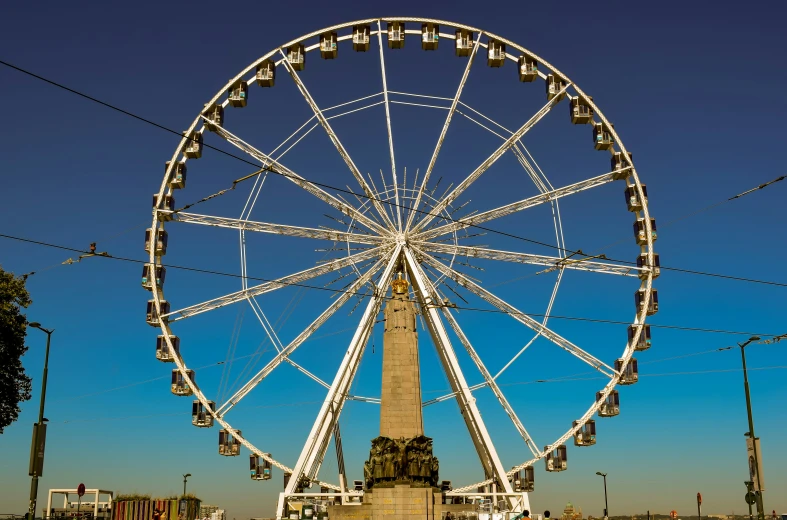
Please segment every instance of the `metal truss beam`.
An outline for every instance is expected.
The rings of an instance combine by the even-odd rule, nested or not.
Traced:
[[[442,312],[451,327],[463,345],[485,381],[485,386],[490,388],[528,447],[534,456],[539,456],[539,451],[538,446],[532,438],[515,412],[474,348],[449,309],[441,307]]]
[[[429,265],[494,306],[534,331],[539,333],[556,345],[565,350],[608,377],[612,378],[617,374],[614,369],[535,320],[529,316],[519,311],[515,308],[490,292],[484,289],[457,271],[436,260],[424,252],[421,256]]]
[[[383,264],[382,258],[363,275],[359,278],[317,318],[275,357],[270,361],[242,387],[216,410],[221,417],[225,414],[258,385],[268,375],[315,332],[363,286],[368,283]]]
[[[533,254],[503,251],[471,246],[466,246],[428,242],[413,242],[421,250],[439,253],[454,254],[466,257],[479,258],[524,264],[544,266],[557,269],[563,268],[635,277],[644,269],[633,266],[624,266],[589,260],[585,260],[580,257],[570,259]]]
[[[309,92],[292,66],[283,51],[280,48],[280,52],[284,58],[283,63],[286,69],[309,106],[312,110],[340,155],[372,204],[383,219],[390,229],[394,229],[394,225],[376,195],[370,188],[352,159]]]
[[[417,236],[417,240],[426,240],[512,214],[537,205],[543,204],[562,197],[580,192],[613,181],[616,175],[629,169],[625,168],[603,174],[596,177],[550,191],[490,210],[421,232]]]
[[[162,316],[167,318],[171,322],[183,319],[241,301],[291,285],[300,283],[354,264],[355,263],[383,255],[384,247],[377,247],[372,249],[334,260],[321,265],[300,272],[263,283],[256,286],[178,310]]]
[[[511,485],[493,444],[471,392],[468,386],[449,338],[438,311],[439,302],[417,261],[408,247],[405,251],[405,256],[408,272],[414,285],[413,289],[422,311],[423,316],[452,389],[456,394],[456,398],[471,437],[478,453],[485,474],[497,480],[497,485],[501,487],[504,493],[513,493]]]
[[[304,479],[310,481],[315,477],[336,422],[338,420],[373,327],[389,284],[393,276],[394,270],[400,262],[401,245],[397,245],[390,256],[386,267],[376,285],[376,289],[367,306],[321,408],[302,450],[285,491],[280,496],[277,515],[282,515],[287,496],[293,495]]]
[[[425,214],[423,219],[413,227],[413,233],[423,229],[449,205],[455,200],[487,170],[515,143],[542,119],[561,100],[566,89],[570,84],[567,82],[563,89],[515,132],[496,150],[483,162],[464,180],[458,185],[454,189],[433,207],[429,214]]]
[[[462,92],[465,85],[478,50],[481,38],[483,33],[479,33],[470,55],[463,75],[461,79],[444,124],[426,171],[420,188],[410,211],[405,229],[409,229],[418,210],[422,197],[427,185],[441,148],[459,101]]]
[[[233,145],[261,162],[264,168],[268,168],[280,174],[289,180],[345,215],[352,217],[368,228],[382,234],[386,234],[390,232],[365,215],[356,208],[343,202],[326,192],[318,186],[307,180],[269,156],[250,145],[206,117],[202,116],[205,120],[213,125],[219,135]]]
[[[187,213],[174,213],[173,221],[195,224],[257,232],[343,242],[378,245],[384,242],[384,238],[371,235],[353,233],[330,229],[319,229],[261,222],[215,216]],[[158,211],[163,214],[173,214],[172,211]]]

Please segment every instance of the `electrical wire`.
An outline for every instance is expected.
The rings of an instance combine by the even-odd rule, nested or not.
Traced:
[[[17,66],[1,60],[0,64],[8,67],[116,111],[183,138],[182,133],[113,105]],[[414,210],[427,216],[441,218],[447,222],[461,223],[466,227],[472,227],[503,236],[558,250],[563,253],[574,255],[585,255],[580,250],[573,250],[486,227],[476,224],[464,223],[449,216],[435,215],[424,210]],[[783,287],[787,287],[787,283],[783,283],[700,271],[661,266],[661,269],[689,274],[714,277],[725,279]],[[305,181],[317,186],[334,190],[340,192],[405,209],[409,209],[404,205],[357,193],[330,185],[303,178],[296,178],[301,182]],[[204,143],[203,146],[258,168],[260,165],[239,156]],[[284,172],[277,171],[269,166],[263,166],[263,168],[243,178],[245,180],[253,177],[264,171],[269,171],[274,174],[288,178],[294,177]],[[738,198],[751,192],[758,190],[783,179],[784,176],[737,195],[731,199]],[[607,258],[608,261],[616,262],[635,266],[636,262],[617,259]],[[234,189],[237,179],[232,187],[222,192]],[[214,193],[210,198],[219,195]],[[198,203],[208,199],[202,199]]]
[[[82,419],[76,419],[64,420],[61,424],[65,424],[81,422],[91,422],[109,420],[117,420],[138,419],[156,417],[192,415],[188,412],[178,412],[176,413],[150,414],[146,415],[130,416],[104,417],[97,417]],[[302,401],[304,402],[286,403],[271,405],[262,405],[250,406],[249,409],[270,408],[277,408],[318,404],[323,401]]]
[[[639,374],[638,378],[647,377],[660,377],[715,374],[722,373],[741,372],[743,368],[735,368],[733,369],[722,369],[695,371],[670,372],[655,374]],[[169,416],[180,416],[191,415],[187,412],[181,412],[177,413],[155,414],[136,416],[104,417],[97,417],[85,419],[69,420],[62,421],[63,423],[90,422],[108,420],[119,420]],[[586,381],[593,380],[602,380],[607,378],[597,376],[595,377],[586,377],[582,378],[578,377],[561,379],[557,378],[507,383],[501,383],[497,386],[517,386],[546,383]],[[284,403],[273,405],[262,405],[252,406],[248,408],[273,408],[299,406],[322,403],[322,401],[304,401],[306,402]],[[771,365],[773,366],[755,367],[747,368],[747,371],[759,371],[766,370],[787,369],[787,365]]]
[[[747,331],[734,331],[722,329],[714,329],[661,324],[649,324],[650,327],[698,332],[717,333],[735,335],[755,335],[773,337],[780,336],[775,334]],[[520,312],[515,314],[519,316],[544,317],[574,321],[623,325],[632,325],[632,322],[581,317],[576,317],[546,314]],[[270,279],[245,276],[249,280],[268,282],[272,282],[285,286],[300,287],[343,294],[347,291],[292,282],[282,282]],[[169,264],[160,264],[164,267],[208,274],[239,278],[244,277],[239,274],[223,272]],[[77,249],[0,233],[0,238],[5,238],[65,250],[77,252],[85,252]],[[452,304],[450,307],[455,309],[475,312],[494,313],[511,315],[511,313],[497,309],[483,309],[470,307],[456,306]],[[134,263],[147,264],[149,261],[106,255],[96,255],[97,257]],[[350,294],[360,296],[366,296],[360,291],[356,291]],[[394,299],[390,296],[378,296],[384,300]]]
[[[505,383],[498,383],[498,386],[520,385],[547,382],[553,382],[606,379],[602,377],[598,377],[598,371],[587,371],[564,376],[559,376],[547,379],[543,379]],[[713,349],[653,360],[642,361],[638,361],[638,365],[645,365],[658,363],[667,361],[671,361],[730,350],[736,348],[732,346]],[[762,345],[771,344],[779,342],[781,338],[787,337],[787,333],[770,340],[763,340],[756,342],[752,342],[751,345]],[[445,389],[423,391],[423,393],[439,393],[444,394],[452,391],[444,388]],[[653,374],[639,374],[640,376]],[[585,376],[595,376],[593,377],[583,377]]]
[[[651,327],[673,329],[690,331],[720,333],[736,335],[757,335],[775,337],[779,335],[758,332],[744,331],[732,331],[721,329],[711,329],[659,324],[649,324]],[[632,322],[590,318],[552,315],[533,313],[514,313],[521,316],[544,317],[576,321],[582,321],[611,324],[630,325]],[[347,291],[291,282],[280,282],[276,280],[257,277],[245,277],[250,280],[266,282],[274,282],[281,285],[314,289],[342,294]],[[242,277],[242,275],[169,264],[161,264],[161,266],[170,268],[230,277]],[[0,234],[0,238],[7,238],[70,251],[83,252],[77,249],[4,234]],[[457,306],[450,307],[461,310],[490,313],[511,314],[498,309],[485,309]],[[98,257],[129,262],[146,264],[148,261],[107,255],[98,255]],[[366,294],[356,290],[353,295],[362,296]],[[388,296],[379,296],[386,301],[393,298]]]

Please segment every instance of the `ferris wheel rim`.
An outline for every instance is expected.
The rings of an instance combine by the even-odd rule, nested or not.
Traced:
[[[582,100],[593,109],[594,115],[598,117],[613,138],[615,144],[625,157],[629,154],[616,131],[592,99],[563,73],[534,53],[512,41],[476,27],[438,19],[403,17],[384,17],[357,20],[328,27],[304,35],[277,47],[253,62],[225,85],[205,106],[227,105],[227,101],[219,103],[220,98],[233,85],[240,81],[260,64],[286,48],[327,32],[350,28],[356,25],[390,22],[403,22],[430,23],[478,33],[505,44],[537,61],[557,76],[566,81]],[[219,415],[207,405],[207,399],[197,385],[186,373],[187,368],[178,355],[172,355],[178,370],[197,398],[219,424],[254,454],[259,456],[285,471],[293,471],[255,447],[247,440],[241,436]],[[637,325],[634,339],[627,345],[622,357],[624,370],[635,352],[634,347],[646,321],[648,305],[652,297],[653,272],[648,272],[640,287],[645,289],[645,306],[637,312],[632,324]],[[628,159],[630,175],[642,201],[642,212],[646,234],[646,244],[640,247],[648,256],[649,264],[653,265],[654,252],[648,200],[644,195],[642,185],[632,159]],[[186,131],[170,161],[157,197],[159,202],[166,193],[173,191],[166,182],[177,162],[187,162],[186,157],[179,161],[190,138],[204,117],[204,109]],[[511,475],[543,458],[549,450],[565,442],[589,420],[598,410],[602,401],[597,400],[579,420],[579,424],[547,447],[540,455],[513,468],[507,475]],[[166,320],[160,326],[171,354],[176,354],[171,339],[172,332]],[[604,400],[618,384],[622,374],[618,373],[609,380],[602,391]],[[149,257],[150,265],[159,265],[162,257],[155,255],[155,248],[151,246]],[[453,490],[459,492],[492,483],[493,479],[488,480]],[[154,208],[152,228],[154,234],[161,226],[161,219]],[[161,316],[161,299],[158,290],[153,290],[153,299],[157,310]],[[335,489],[339,487],[319,480],[320,485]],[[380,29],[369,33],[382,37]],[[507,54],[505,58],[515,61],[516,57]],[[316,45],[305,50],[310,51],[317,49]],[[487,44],[479,43],[483,48]],[[246,82],[252,83],[253,78]],[[199,132],[204,132],[204,127]]]

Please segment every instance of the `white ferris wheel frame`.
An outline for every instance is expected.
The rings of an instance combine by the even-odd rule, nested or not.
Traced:
[[[242,291],[162,315],[163,289],[153,289],[153,299],[167,348],[184,380],[206,411],[238,442],[277,468],[293,474],[279,502],[279,512],[286,497],[294,496],[302,479],[350,496],[363,493],[316,478],[335,425],[346,399],[379,400],[349,396],[349,389],[397,262],[403,259],[425,322],[452,387],[452,393],[423,404],[456,398],[488,479],[452,490],[448,494],[460,494],[494,483],[501,488],[501,496],[515,496],[508,478],[538,460],[573,436],[595,413],[616,386],[637,345],[652,297],[653,268],[624,266],[591,260],[567,264],[556,199],[621,178],[619,169],[557,190],[545,179],[533,177],[542,194],[459,220],[449,219],[441,226],[424,229],[435,216],[443,213],[455,199],[503,154],[510,150],[525,161],[520,138],[573,89],[613,138],[612,151],[630,157],[616,131],[591,99],[563,73],[537,55],[507,39],[472,26],[427,18],[388,17],[358,20],[321,29],[285,43],[256,60],[228,82],[204,107],[227,106],[226,91],[239,82],[254,83],[256,67],[269,59],[288,72],[314,113],[315,124],[323,127],[363,191],[365,200],[358,196],[359,206],[348,203],[344,198],[333,196],[218,125],[216,134],[367,229],[366,233],[354,233],[352,225],[344,232],[248,221],[253,192],[265,182],[258,177],[240,220],[179,212],[176,219],[180,221],[240,230],[243,284]],[[171,322],[269,292],[289,284],[301,282],[343,267],[355,268],[359,278],[299,336],[285,347],[277,338],[277,356],[216,411],[187,372],[187,367],[173,346]],[[541,324],[481,287],[453,267],[453,258],[463,256],[547,266],[560,271],[549,305],[551,309],[564,268],[639,277],[645,300],[633,319],[634,337],[625,345],[620,373],[546,327],[546,317]],[[328,394],[294,468],[289,468],[253,445],[226,421],[225,414],[283,361],[295,365],[288,356],[360,288],[370,283],[374,274],[384,267],[334,381],[329,384],[298,368],[328,388]],[[331,128],[324,111],[317,106],[283,51],[302,42],[305,52],[319,50],[319,44],[306,45],[307,39],[359,25],[369,25],[369,37],[378,36],[384,99],[362,108],[384,104],[389,144],[392,182],[379,191],[368,184]],[[540,335],[609,376],[600,396],[573,427],[542,451],[534,442],[494,380]],[[468,31],[477,36],[454,98],[441,98],[389,91],[386,76],[382,22],[431,23],[440,27]],[[539,63],[538,78],[546,80],[542,66],[566,83],[560,92],[519,129],[511,132],[459,100],[479,47],[486,49],[491,40],[507,45],[506,59],[516,62],[520,57],[507,51],[514,50]],[[495,376],[488,371],[437,291],[437,282],[449,278],[537,333],[535,337]],[[338,241],[349,243],[367,244],[373,248],[250,288],[246,279],[244,235],[247,230]],[[448,114],[420,187],[415,180],[410,195],[410,214],[404,219],[401,210],[407,188],[397,178],[390,110],[392,93],[452,102],[450,107],[398,102],[448,110]],[[560,256],[552,257],[446,243],[434,243],[429,240],[546,202],[552,203]],[[412,227],[448,128],[455,113],[460,113],[503,139],[504,143],[451,192],[433,201],[432,210]],[[487,386],[493,391],[534,457],[505,472],[472,396],[472,391]],[[654,266],[653,237],[647,199],[632,160],[628,157],[626,183],[637,188],[647,242],[639,248],[647,257],[649,266]],[[173,190],[168,182],[177,163],[188,161],[183,153],[193,132],[204,133],[205,111],[190,124],[172,157],[157,195],[157,208]],[[465,380],[440,314],[457,335],[486,381],[471,387]],[[151,240],[172,216],[161,209],[153,209]],[[493,130],[459,110],[461,106],[500,128]],[[509,504],[518,511],[530,508],[526,492],[518,502],[510,499]],[[151,266],[162,265],[162,259],[151,245],[148,258]],[[375,263],[364,275],[354,267],[366,259]],[[430,252],[453,255],[449,266],[432,256]],[[422,263],[441,275],[435,283],[424,270]],[[380,203],[392,199],[394,210],[389,214]],[[455,40],[455,34],[439,31],[439,39]],[[336,43],[353,39],[351,33],[339,35]],[[406,35],[421,35],[420,29],[407,29]]]

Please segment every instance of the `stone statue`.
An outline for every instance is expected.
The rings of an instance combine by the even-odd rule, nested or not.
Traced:
[[[410,439],[401,438],[395,439],[381,436],[373,440],[369,458],[364,464],[364,477],[368,490],[377,485],[391,486],[395,482],[408,482],[414,485],[423,486],[436,486],[438,481],[438,473],[439,467],[437,459],[432,455],[432,439],[421,435]]]
[[[430,473],[431,480],[431,486],[437,486],[439,478],[439,462],[437,458],[432,456],[431,467],[431,475]]]
[[[389,452],[383,453],[383,478],[386,480],[392,479],[395,475],[394,471],[393,454]]]

